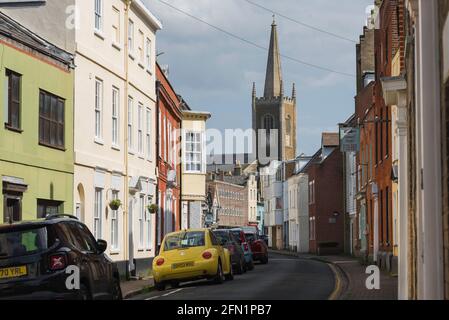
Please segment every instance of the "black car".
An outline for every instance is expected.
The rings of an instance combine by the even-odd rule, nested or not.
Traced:
[[[107,299],[118,300],[122,299],[119,274],[116,264],[111,261],[104,252],[108,244],[102,240],[96,241],[88,228],[74,217],[66,215],[53,215],[41,220],[0,225],[0,299],[7,300],[59,300],[66,299],[75,300]],[[72,288],[78,281],[72,281],[77,275],[71,270],[79,270],[79,288]]]
[[[229,250],[231,255],[231,260],[233,268],[236,274],[241,274],[247,271],[247,267],[243,250],[241,246],[238,241],[230,230],[221,229],[219,230],[214,230],[213,232],[216,237],[220,242],[221,245]]]

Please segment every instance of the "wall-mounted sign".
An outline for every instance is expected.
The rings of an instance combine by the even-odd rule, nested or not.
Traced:
[[[349,127],[340,127],[340,148],[341,152],[358,152],[360,149],[360,130],[359,128]]]

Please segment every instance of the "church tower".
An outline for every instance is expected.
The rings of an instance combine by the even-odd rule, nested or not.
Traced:
[[[268,58],[264,91],[263,97],[257,97],[256,86],[253,82],[252,99],[252,126],[256,133],[256,144],[255,148],[256,156],[261,166],[266,165],[273,160],[288,160],[296,158],[296,125],[297,121],[296,112],[296,89],[293,83],[291,98],[284,94],[284,85],[282,77],[281,58],[278,41],[277,26],[274,19],[271,28],[271,35]]]

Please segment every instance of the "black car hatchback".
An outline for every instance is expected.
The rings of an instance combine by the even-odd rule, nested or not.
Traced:
[[[64,299],[75,300],[107,299],[116,300],[122,299],[119,274],[116,264],[105,254],[107,243],[102,240],[96,241],[88,228],[74,217],[66,215],[53,215],[41,220],[0,225],[0,300],[60,300]]]

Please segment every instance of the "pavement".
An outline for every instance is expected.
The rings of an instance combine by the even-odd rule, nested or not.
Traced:
[[[337,299],[342,300],[398,300],[398,295],[397,291],[398,285],[398,279],[396,276],[392,276],[385,271],[381,270],[380,275],[380,288],[371,290],[366,287],[365,283],[370,274],[365,273],[367,266],[364,266],[355,258],[343,255],[339,256],[323,256],[317,257],[308,255],[309,258],[329,263],[335,266],[338,274],[337,277],[341,277],[341,293]]]
[[[151,291],[154,286],[154,282],[152,277],[149,277],[151,278],[135,280],[123,281],[121,283],[122,294],[124,299],[129,299],[146,291]]]
[[[213,284],[207,281],[202,281],[183,283],[177,288],[169,288],[162,292],[154,290],[130,297],[131,300],[253,300],[327,300],[335,290],[335,278],[332,270],[327,263],[310,259],[305,259],[292,255],[288,255],[270,252],[268,265],[256,264],[255,269],[242,275],[235,275],[234,281],[227,281],[220,285]]]

